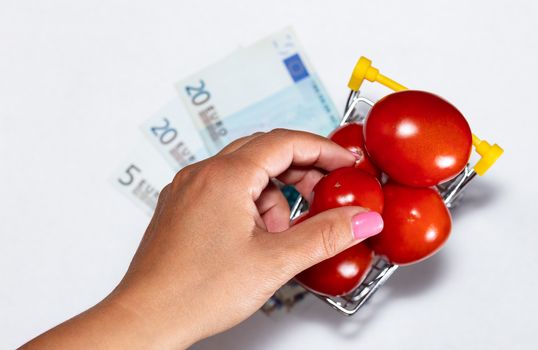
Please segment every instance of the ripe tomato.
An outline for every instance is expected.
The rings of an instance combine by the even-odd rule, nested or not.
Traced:
[[[379,178],[381,174],[380,170],[374,166],[367,153],[364,146],[363,127],[361,124],[355,123],[350,123],[342,126],[333,131],[329,137],[333,141],[343,147],[362,156],[362,157],[355,165],[355,167],[368,173],[375,177]]]
[[[388,95],[376,103],[371,110],[364,126],[365,145],[374,163],[391,178],[400,183],[411,186],[419,186],[428,187],[451,179],[463,170],[470,157],[472,142],[472,135],[468,124],[464,117],[453,105],[436,95],[427,92],[406,90]]]
[[[449,236],[451,228],[451,217],[441,197],[436,190],[429,188],[421,188],[409,187],[390,182],[383,186],[384,198],[384,207],[383,212],[384,228],[381,233],[368,239],[368,244],[378,255],[384,255],[392,262],[398,264],[409,264],[417,262],[430,256],[440,249]]]
[[[339,296],[348,294],[354,290],[361,282],[370,267],[373,256],[372,250],[365,243],[359,243],[335,256],[309,268],[296,276],[295,279],[306,288],[319,294],[330,296]],[[293,224],[296,224],[311,217],[307,214],[298,218]]]
[[[314,214],[330,209],[345,206],[360,206],[381,213],[383,209],[383,194],[381,186],[378,180],[372,176],[354,167],[344,167],[331,172],[320,180],[314,187],[312,201],[310,208],[310,212]]]

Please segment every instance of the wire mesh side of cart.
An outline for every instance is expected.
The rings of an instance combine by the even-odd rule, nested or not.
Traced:
[[[397,270],[398,265],[392,264],[384,256],[375,256],[369,271],[363,281],[354,291],[347,295],[339,297],[330,297],[306,290],[292,280],[278,291],[262,308],[264,312],[269,313],[276,309],[283,307],[289,308],[304,298],[305,294],[311,293],[342,313],[349,316],[355,314],[391,276]],[[449,181],[437,186],[447,208],[451,209],[457,204],[461,194],[476,174],[472,167],[468,164],[459,175]],[[363,123],[374,102],[360,95],[360,91],[350,91],[343,117],[340,126],[350,122]],[[307,210],[308,204],[305,199],[299,196],[291,208],[291,221]]]

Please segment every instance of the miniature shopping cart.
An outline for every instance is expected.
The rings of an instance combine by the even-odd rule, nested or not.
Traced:
[[[284,307],[290,308],[308,293],[313,294],[337,310],[346,315],[354,315],[392,275],[398,269],[398,265],[393,264],[384,257],[376,255],[365,278],[355,290],[345,296],[335,297],[324,296],[305,289],[294,281],[290,281],[275,293],[265,304],[262,308],[264,312],[269,313],[276,309]],[[402,91],[408,88],[381,74],[377,68],[373,67],[369,59],[361,57],[358,61],[353,71],[348,85],[350,91],[340,125],[352,122],[363,123],[374,102],[361,95],[359,90],[364,80],[379,83],[394,91]],[[453,179],[437,186],[447,208],[452,209],[459,201],[461,194],[469,184],[477,175],[482,176],[493,165],[503,152],[502,148],[496,144],[492,145],[472,134],[472,143],[475,151],[480,159],[473,165],[469,164]],[[307,210],[308,204],[304,198],[298,196],[291,209],[290,220],[294,219]]]

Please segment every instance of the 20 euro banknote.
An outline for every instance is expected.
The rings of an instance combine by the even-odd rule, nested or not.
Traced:
[[[144,123],[141,126],[141,131],[155,148],[174,170],[178,171],[185,166],[204,159],[209,155],[202,140],[186,110],[181,100],[177,97],[170,101]]]
[[[323,135],[330,133],[338,124],[338,112],[301,47],[295,34],[291,28],[287,28],[250,46],[237,51],[223,60],[192,75],[176,84],[179,94],[210,154],[217,152],[227,144],[237,138],[259,131],[266,131],[276,128],[285,128],[303,130]]]

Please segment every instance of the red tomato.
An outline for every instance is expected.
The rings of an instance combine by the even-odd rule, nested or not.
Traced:
[[[381,213],[383,209],[383,194],[381,186],[378,180],[372,176],[354,167],[344,167],[331,172],[320,180],[314,187],[312,201],[310,208],[310,212],[314,214],[330,209],[345,206],[360,206]]]
[[[355,165],[355,167],[368,173],[375,177],[379,178],[381,174],[380,170],[374,166],[367,153],[364,146],[363,127],[361,124],[355,123],[350,123],[342,126],[333,131],[329,137],[333,141],[343,147],[362,156],[362,157]]]
[[[441,197],[436,190],[429,188],[421,188],[409,187],[390,182],[383,186],[384,198],[384,207],[383,212],[384,228],[381,233],[368,239],[368,244],[377,254],[386,256],[391,262],[402,265],[414,263],[427,258],[439,250],[448,238],[451,228],[451,217]]]
[[[468,124],[464,117],[453,105],[436,95],[427,92],[406,90],[388,95],[376,103],[371,110],[364,126],[365,145],[374,163],[393,180],[406,185],[428,187],[451,179],[463,170],[470,157],[472,142],[472,135]]]
[[[296,276],[295,279],[306,288],[319,294],[330,296],[339,296],[349,294],[360,284],[370,267],[373,256],[373,252],[368,246],[363,243],[359,243],[335,256],[309,268]],[[308,214],[298,218],[293,224],[296,224],[305,220],[311,216]]]

